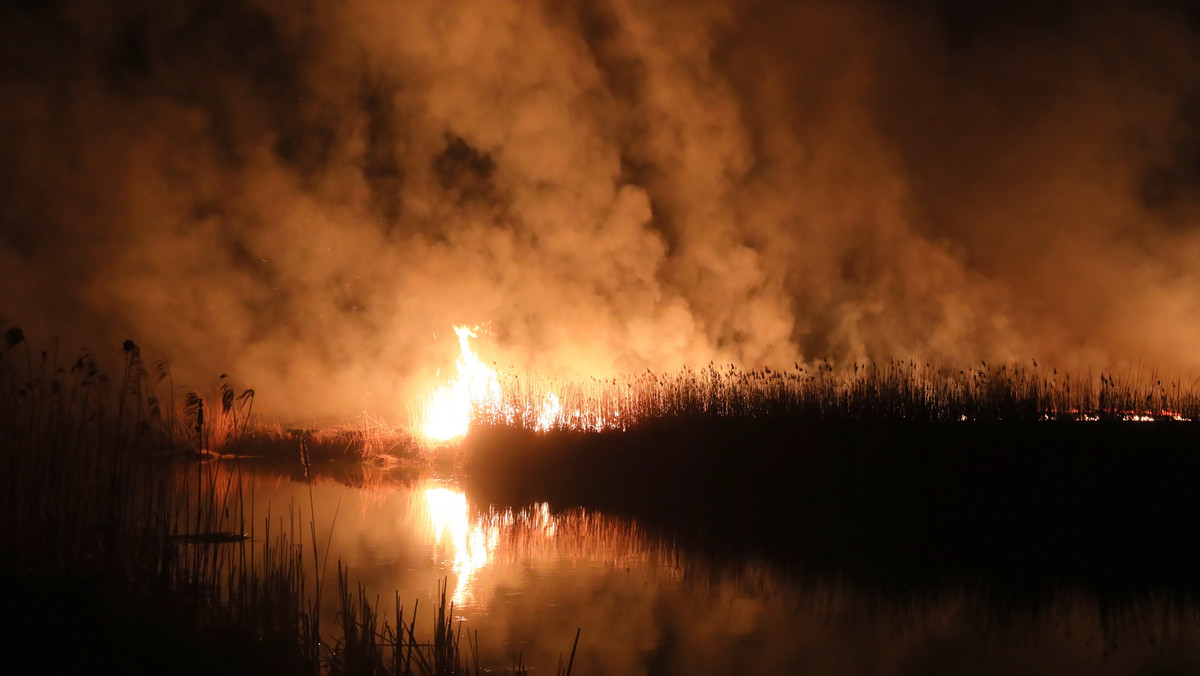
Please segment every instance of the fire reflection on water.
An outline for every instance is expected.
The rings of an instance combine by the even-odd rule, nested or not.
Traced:
[[[597,676],[654,673],[929,673],[935,663],[956,674],[990,669],[1025,674],[1040,665],[1044,673],[1141,673],[1151,665],[1178,664],[1180,672],[1200,673],[1200,616],[1189,596],[1102,600],[1086,589],[1065,587],[1031,600],[1026,591],[924,581],[915,588],[863,586],[835,572],[785,568],[748,557],[714,563],[683,552],[629,520],[577,508],[557,513],[544,503],[524,509],[491,509],[473,502],[458,486],[433,479],[390,485],[349,485],[318,476],[306,482],[246,468],[247,528],[256,541],[264,537],[263,520],[270,520],[273,534],[315,519],[319,551],[346,562],[355,581],[384,598],[381,616],[390,616],[387,599],[392,589],[411,617],[419,603],[418,641],[428,640],[430,592],[447,577],[456,619],[478,636],[485,667],[501,673],[518,658],[550,671],[581,626],[584,632],[576,665]],[[338,627],[337,585],[325,585],[321,627]],[[220,462],[198,466],[223,485],[239,474],[233,465]]]
[[[435,557],[453,560],[453,568],[457,577],[452,601],[458,607],[475,600],[471,591],[477,572],[488,563],[490,555],[495,550],[499,534],[497,527],[487,528],[482,524],[471,520],[465,493],[444,488],[432,488],[425,491],[424,498],[435,543]]]
[[[422,497],[428,531],[432,536],[434,561],[454,571],[452,602],[459,608],[484,606],[496,580],[489,578],[489,568],[508,571],[534,562],[569,561],[622,569],[649,567],[656,569],[663,578],[675,578],[682,574],[682,567],[676,552],[664,543],[653,542],[632,523],[619,522],[581,508],[555,514],[546,501],[523,509],[501,509],[473,510],[464,492],[443,485],[423,489]]]
[[[532,533],[544,540],[553,540],[557,531],[557,522],[550,512],[548,503],[543,502],[530,509],[494,511],[472,517],[465,492],[444,487],[435,487],[424,490],[424,499],[435,546],[435,558],[452,563],[456,578],[452,600],[457,607],[478,602],[475,592],[478,575],[494,558],[503,536],[519,531],[527,535]]]

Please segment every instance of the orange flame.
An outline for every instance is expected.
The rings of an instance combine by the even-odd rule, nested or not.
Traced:
[[[449,382],[434,388],[419,402],[420,418],[418,427],[426,439],[437,442],[451,441],[466,436],[470,429],[473,414],[479,410],[487,411],[493,420],[514,421],[531,412],[523,408],[519,410],[508,398],[495,371],[482,362],[471,349],[468,339],[477,337],[476,333],[466,326],[454,326],[459,341],[460,353],[456,361],[456,375]],[[563,410],[557,394],[548,391],[534,419],[534,428],[543,431],[554,428],[562,420]]]
[[[469,429],[473,409],[478,406],[498,405],[502,398],[502,390],[494,370],[482,363],[470,348],[469,339],[477,336],[472,330],[464,326],[453,327],[459,339],[460,354],[456,361],[457,375],[448,383],[431,391],[423,401],[423,418],[420,428],[426,438],[436,441],[447,441],[465,436]]]
[[[555,425],[562,413],[562,408],[557,395],[552,392],[547,392],[542,408],[541,412],[538,416],[536,423],[536,429],[544,431],[550,429]]]

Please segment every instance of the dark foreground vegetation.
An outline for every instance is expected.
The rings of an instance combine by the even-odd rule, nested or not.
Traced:
[[[0,669],[6,673],[287,674],[461,674],[478,672],[477,640],[453,621],[443,588],[440,606],[423,611],[433,621],[418,622],[417,609],[406,612],[397,598],[393,617],[380,616],[378,598],[352,582],[340,562],[329,572],[328,553],[319,550],[316,525],[292,505],[274,516],[245,514],[238,473],[207,471],[210,449],[248,444],[253,393],[222,386],[215,405],[192,393],[175,402],[168,382],[165,400],[154,391],[170,378],[162,364],[147,369],[134,342],[124,343],[122,373],[111,381],[86,353],[61,366],[56,355],[30,351],[19,328],[8,328],[0,338],[0,629],[6,645]],[[337,584],[336,626],[321,626],[320,587]],[[314,437],[301,433],[295,440],[306,450]]]
[[[909,586],[932,581],[981,583],[1036,594],[1065,586],[1088,588],[1109,598],[1167,590],[1174,595],[1200,593],[1200,493],[1194,489],[1200,461],[1200,407],[1192,385],[1102,374],[1094,380],[1031,369],[936,370],[898,361],[884,368],[860,368],[838,380],[830,369],[789,373],[685,372],[673,379],[648,375],[635,382],[612,382],[574,397],[555,428],[544,433],[485,412],[462,448],[474,493],[484,501],[519,504],[545,499],[558,506],[583,506],[621,514],[719,558],[729,552],[756,552],[786,565],[844,575],[869,584]],[[623,412],[619,418],[596,416],[588,424],[588,408]]]

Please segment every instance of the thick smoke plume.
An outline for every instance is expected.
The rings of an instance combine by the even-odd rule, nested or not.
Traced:
[[[173,363],[177,381],[202,386],[224,371],[255,387],[268,411],[289,418],[350,416],[366,407],[401,417],[406,399],[454,363],[453,324],[481,324],[483,357],[551,376],[718,364],[785,366],[810,360],[1040,361],[1077,369],[1157,367],[1163,374],[1200,371],[1200,21],[1186,3],[1035,3],[652,0],[408,0],[160,2],[155,1],[8,3],[0,12],[0,317],[71,350],[83,344],[99,353],[129,337]]]

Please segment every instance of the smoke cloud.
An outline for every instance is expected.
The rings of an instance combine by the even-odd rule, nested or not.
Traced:
[[[351,416],[367,407],[401,416],[405,401],[454,363],[454,324],[480,325],[482,357],[555,377],[720,364],[790,367],[794,361],[909,358],[961,364],[1029,360],[1095,370],[1143,364],[1166,373],[1200,373],[1200,15],[1186,3],[1081,2],[1033,3],[717,0],[410,0],[175,2],[7,3],[0,17],[0,318],[21,325],[29,336],[59,337],[63,353],[83,344],[99,353],[128,337],[171,362],[178,381],[203,386],[224,371],[257,390],[268,413],[293,419]]]

